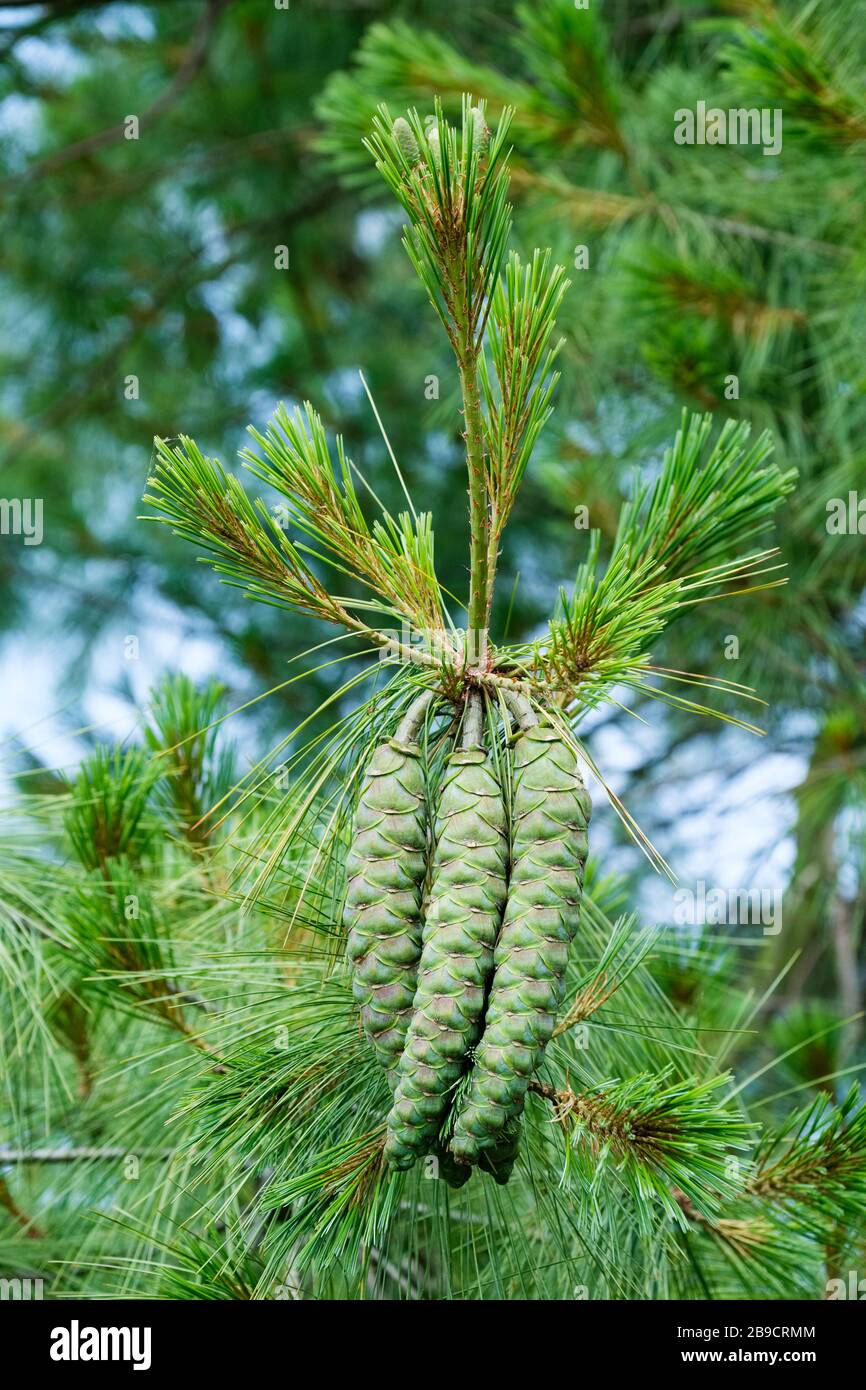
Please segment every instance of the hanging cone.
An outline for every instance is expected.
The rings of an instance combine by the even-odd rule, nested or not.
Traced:
[[[357,807],[347,865],[348,882],[344,921],[348,934],[348,955],[353,967],[353,992],[364,1029],[384,1070],[391,1073],[399,1061],[412,1011],[421,946],[421,906],[427,854],[425,772],[416,738],[433,695],[427,691],[413,705],[395,735],[376,749],[366,771]]]
[[[573,751],[553,728],[537,726],[522,730],[516,740],[512,864],[506,912],[495,952],[495,968],[482,1039],[476,1050],[472,1078],[461,1099],[450,1148],[457,1159],[476,1163],[482,1153],[495,1149],[506,1127],[521,1116],[529,1081],[540,1064],[561,1004],[569,946],[577,929],[591,805]]]
[[[448,1110],[455,1087],[465,1069],[466,1053],[480,1035],[487,986],[493,969],[493,952],[505,900],[508,845],[505,810],[501,788],[488,756],[481,746],[483,713],[477,696],[467,711],[462,748],[450,756],[439,808],[431,887],[413,1015],[401,1060],[395,1099],[389,1117],[385,1156],[394,1168],[408,1168],[434,1144]]]

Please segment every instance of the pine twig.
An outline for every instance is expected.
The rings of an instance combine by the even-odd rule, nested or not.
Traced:
[[[15,1200],[4,1177],[0,1173],[0,1207],[4,1208],[18,1225],[22,1228],[27,1238],[32,1239],[42,1239],[45,1233],[24,1213]]]

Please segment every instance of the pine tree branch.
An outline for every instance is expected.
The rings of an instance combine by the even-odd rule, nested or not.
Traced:
[[[129,1147],[115,1146],[72,1146],[65,1148],[46,1148],[26,1149],[0,1146],[0,1163],[21,1164],[61,1164],[101,1160],[109,1161],[127,1158],[130,1152]],[[175,1156],[177,1150],[169,1149],[145,1149],[135,1151],[138,1158],[169,1160]]]
[[[718,595],[754,591],[768,585],[742,586],[745,580],[760,579],[774,570],[765,563],[775,552],[764,551],[731,558],[730,551],[741,549],[744,540],[770,527],[776,507],[793,488],[795,473],[766,464],[772,445],[766,433],[748,447],[749,426],[727,420],[711,450],[707,450],[713,419],[683,414],[683,424],[653,486],[639,485],[622,511],[607,571],[599,578],[600,536],[592,535],[589,556],[579,570],[572,596],[561,595],[560,611],[551,622],[547,642],[538,644],[529,662],[535,676],[588,699],[597,698],[615,680],[626,679],[642,685],[649,667],[648,642],[663,631],[682,608]]]
[[[18,1226],[22,1228],[26,1236],[31,1239],[40,1239],[44,1238],[44,1233],[24,1211],[20,1208],[14,1198],[4,1177],[0,1173],[0,1206],[6,1210]]]
[[[484,354],[478,359],[486,411],[484,420],[487,460],[487,491],[489,512],[487,620],[489,624],[500,539],[537,439],[552,410],[550,400],[558,378],[551,368],[562,342],[549,348],[557,313],[568,285],[560,266],[550,266],[550,253],[535,252],[526,268],[513,253],[493,295],[488,335],[498,390],[493,389]]]
[[[860,1104],[859,1087],[853,1086],[840,1106],[835,1106],[826,1095],[819,1096],[777,1132],[770,1132],[762,1142],[747,1189],[751,1196],[784,1204],[812,1207],[823,1217],[832,1219],[858,1208],[861,1218],[866,1200],[866,1112]]]
[[[490,532],[484,451],[484,435],[477,361],[468,357],[460,362],[460,376],[466,426],[467,461],[469,477],[470,521],[470,594],[468,615],[470,664],[482,668],[486,665],[486,628],[492,594],[488,577],[488,551]]]
[[[163,90],[139,117],[140,128],[155,123],[173,107],[200,71],[206,61],[213,34],[221,11],[230,4],[232,0],[205,0],[205,4],[187,49],[175,75]],[[20,175],[0,182],[0,193],[11,187],[34,181],[46,175],[53,175],[70,164],[122,141],[124,137],[124,126],[121,122],[89,135],[48,155]]]
[[[367,144],[380,171],[411,220],[404,239],[406,250],[444,326],[456,358],[462,394],[469,489],[470,535],[469,664],[484,669],[487,664],[487,625],[492,602],[491,525],[485,455],[487,438],[482,410],[479,355],[510,226],[504,146],[512,113],[505,111],[492,138],[486,129],[483,106],[478,107],[464,94],[460,131],[446,122],[437,98],[435,116],[425,130],[414,110],[392,123],[387,109],[381,107]]]
[[[588,1175],[611,1160],[635,1184],[649,1186],[671,1209],[673,1187],[681,1189],[700,1210],[715,1217],[722,1199],[736,1196],[740,1188],[729,1172],[727,1160],[732,1149],[743,1149],[748,1126],[739,1115],[717,1102],[714,1094],[728,1079],[720,1075],[707,1082],[669,1081],[668,1074],[637,1076],[590,1091],[574,1091],[571,1086],[557,1087],[535,1077],[528,1088],[553,1105],[553,1119],[567,1139],[569,1156],[583,1162]]]
[[[553,1039],[560,1037],[574,1027],[586,1022],[620,990],[644,960],[658,938],[658,932],[645,929],[637,932],[635,917],[629,916],[619,919],[615,924],[605,949],[597,963],[580,978],[570,1002],[553,1031]]]

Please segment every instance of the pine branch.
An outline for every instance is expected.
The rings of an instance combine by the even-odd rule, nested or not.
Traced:
[[[245,589],[255,598],[329,621],[350,625],[345,609],[332,598],[289,540],[285,538],[261,502],[253,505],[237,478],[226,473],[217,460],[204,457],[193,440],[181,435],[177,445],[157,439],[155,464],[144,499],[159,509],[158,516],[144,518],[170,524],[174,533],[200,546],[216,558],[213,566],[231,584]]]
[[[626,548],[615,550],[604,574],[598,575],[601,537],[596,532],[591,536],[589,556],[579,569],[571,596],[561,592],[559,611],[551,620],[547,640],[533,651],[529,664],[535,675],[566,691],[580,690],[582,700],[588,702],[605,691],[613,683],[629,675],[638,677],[649,664],[648,643],[663,630],[678,608],[682,586],[679,580],[664,581],[662,567],[650,558],[633,559]]]
[[[754,1170],[747,1187],[749,1195],[763,1202],[782,1205],[795,1221],[802,1222],[809,1212],[821,1232],[829,1225],[862,1227],[866,1210],[866,1109],[862,1105],[859,1086],[853,1086],[843,1102],[837,1106],[825,1095],[820,1096],[791,1118],[780,1130],[767,1132],[756,1155]]]
[[[506,142],[513,113],[504,111],[492,135],[486,129],[483,105],[473,106],[472,98],[464,94],[460,130],[448,122],[437,99],[434,116],[425,127],[415,109],[394,124],[386,107],[380,107],[366,143],[391,191],[410,219],[403,244],[446,330],[459,364],[475,359],[479,353],[488,309],[504,258],[511,220],[507,199]]]
[[[795,473],[766,464],[772,446],[766,434],[748,448],[749,425],[728,420],[705,458],[713,418],[685,415],[673,447],[667,452],[655,484],[639,484],[622,511],[610,561],[602,578],[598,576],[600,537],[592,535],[589,556],[579,570],[572,595],[561,595],[560,611],[551,622],[547,642],[537,646],[529,660],[536,676],[568,691],[579,691],[582,700],[594,700],[617,679],[643,684],[650,660],[648,645],[684,607],[725,593],[752,592],[765,584],[742,588],[743,582],[771,573],[772,551],[736,555],[746,539],[767,529],[780,502],[793,488]]]
[[[83,1101],[91,1094],[94,1078],[92,1037],[93,1013],[83,1001],[84,983],[80,976],[72,982],[72,987],[50,993],[45,1008],[45,1021],[55,1037],[74,1059],[78,1072],[78,1095]]]
[[[65,814],[65,830],[78,860],[85,869],[105,871],[108,861],[122,856],[137,859],[153,830],[146,824],[145,811],[159,771],[140,748],[112,749],[101,745],[81,763],[72,789],[72,800]]]
[[[714,426],[712,417],[684,413],[673,447],[666,452],[659,477],[653,485],[640,485],[622,512],[614,549],[626,548],[637,562],[647,559],[664,568],[665,579],[691,577],[714,560],[732,565],[745,540],[770,528],[776,507],[793,488],[797,473],[792,469],[783,472],[775,465],[766,463],[774,447],[767,431],[748,446],[750,427],[747,422],[727,420],[707,457],[703,458]]]
[[[807,6],[804,19],[794,19],[773,7],[749,16],[749,23],[738,26],[735,38],[721,58],[745,106],[748,93],[759,94],[763,106],[776,102],[785,111],[785,132],[816,143],[859,145],[866,139],[866,102],[863,97],[860,64],[850,44],[850,23],[853,16],[842,7],[824,10]]]
[[[569,1086],[558,1088],[538,1079],[530,1083],[530,1089],[554,1105],[553,1117],[567,1139],[569,1160],[573,1158],[587,1181],[597,1179],[609,1161],[632,1194],[638,1208],[650,1193],[655,1193],[672,1216],[677,1212],[671,1189],[678,1188],[703,1213],[714,1217],[723,1199],[735,1197],[741,1186],[730,1176],[729,1154],[746,1147],[747,1124],[741,1117],[718,1102],[715,1095],[728,1078],[719,1075],[706,1082],[683,1081],[669,1082],[665,1074],[638,1076],[622,1082],[612,1082],[590,1091],[576,1092]]]
[[[265,451],[266,460],[247,454],[248,465],[259,477],[282,490],[287,498],[285,514],[298,528],[322,542],[321,552],[290,540],[260,500],[253,504],[238,479],[226,474],[217,460],[205,458],[191,439],[181,436],[179,446],[157,441],[157,459],[145,499],[159,509],[159,515],[146,518],[163,522],[216,557],[211,563],[229,584],[246,589],[252,598],[338,624],[366,636],[372,629],[350,610],[371,607],[404,621],[421,634],[443,632],[441,604],[433,567],[430,518],[421,515],[414,526],[405,515],[395,521],[386,514],[370,529],[363,518],[347,460],[339,446],[341,481],[335,482],[320,419],[308,405],[305,419],[280,409],[267,436],[253,433]],[[305,554],[354,578],[375,592],[372,602],[333,596],[305,559]]]
[[[560,304],[569,284],[560,265],[550,266],[550,253],[535,252],[530,264],[522,268],[518,255],[512,254],[494,295],[489,324],[489,344],[499,392],[494,392],[483,353],[480,359],[480,378],[486,409],[487,492],[490,515],[488,570],[489,601],[492,601],[492,583],[496,568],[499,542],[536,441],[552,410],[550,402],[558,377],[551,369],[562,342],[549,346]]]
[[[778,335],[808,327],[808,314],[799,306],[771,302],[766,285],[759,290],[742,274],[709,258],[684,257],[665,250],[650,247],[642,253],[640,263],[632,266],[634,308],[649,324],[668,321],[679,315],[689,315],[724,325],[736,341],[767,348],[768,342]]]
[[[157,1264],[151,1273],[152,1297],[173,1301],[245,1301],[255,1299],[262,1280],[262,1262],[256,1251],[246,1245],[242,1228],[234,1219],[227,1223],[213,1222],[211,1228],[201,1233],[172,1221],[169,1234],[163,1236],[126,1218],[111,1216],[112,1233],[127,1232],[143,1241],[147,1250],[160,1253],[163,1257],[161,1265],[149,1259],[148,1264]],[[113,1255],[105,1260],[106,1269],[123,1270],[133,1262]]]
[[[836,1245],[839,1231],[844,1231],[848,1240],[855,1242],[864,1230],[864,1193],[866,1189],[866,1125],[858,1087],[854,1087],[838,1108],[828,1096],[820,1096],[791,1118],[780,1130],[769,1130],[763,1136],[743,1190],[735,1200],[731,1215],[709,1215],[697,1209],[683,1191],[674,1188],[673,1195],[690,1225],[711,1239],[741,1266],[770,1277],[775,1285],[787,1269],[789,1279],[810,1257],[823,1266],[825,1249]]]
[[[205,817],[211,805],[227,790],[232,778],[232,754],[230,749],[218,757],[215,750],[217,714],[226,688],[214,680],[200,691],[187,676],[168,676],[152,692],[144,734],[147,744],[159,757],[156,767],[164,770],[161,791],[171,807],[182,834],[193,848],[200,850],[209,842],[211,832]]]
[[[12,1219],[23,1231],[26,1237],[33,1239],[43,1239],[43,1232],[35,1223],[18,1205],[10,1190],[6,1179],[0,1173],[0,1208],[5,1209]]]
[[[70,932],[64,943],[78,966],[79,984],[87,973],[91,987],[112,1005],[144,1005],[152,1015],[171,1025],[204,1054],[216,1056],[214,1049],[186,1022],[182,1010],[188,1006],[210,1013],[208,1002],[175,983],[176,966],[156,908],[143,880],[141,860],[155,834],[154,826],[146,824],[152,792],[162,768],[140,748],[107,750],[100,746],[81,766],[64,819],[65,832],[85,875],[68,887],[63,917]],[[48,1022],[55,1032],[62,1034],[81,1068],[82,1087],[90,1085],[90,1045],[80,1010],[64,1003],[64,992],[56,994],[49,1007]],[[166,714],[166,691],[155,692],[157,706]]]
[[[658,933],[650,930],[637,931],[635,917],[629,916],[617,921],[606,948],[597,962],[578,979],[574,992],[553,1032],[553,1038],[557,1038],[590,1018],[610,1000],[645,959],[657,939]]]
[[[231,0],[207,0],[179,64],[169,82],[139,117],[140,125],[150,130],[153,125],[172,109],[206,64],[210,48],[221,12]],[[19,176],[0,182],[0,193],[20,182],[31,182],[47,174],[53,175],[79,159],[91,159],[98,152],[121,142],[124,138],[124,124],[119,123],[92,133],[45,156]],[[68,10],[85,7],[69,5]]]
[[[209,1050],[187,1025],[179,1009],[190,999],[173,981],[176,970],[169,943],[152,900],[138,876],[132,875],[128,861],[117,857],[81,883],[73,893],[66,912],[77,958],[88,974],[90,984],[110,1003],[128,1008],[138,1004],[184,1034],[204,1050]]]
[[[486,630],[492,599],[492,575],[490,571],[491,527],[478,361],[487,319],[503,259],[511,222],[507,199],[506,142],[512,112],[504,112],[492,137],[486,127],[483,105],[473,106],[471,97],[463,95],[460,133],[445,120],[438,97],[434,117],[425,128],[414,110],[392,123],[387,108],[381,107],[367,142],[378,168],[411,221],[404,235],[404,246],[444,326],[456,359],[462,391],[469,484],[470,536],[469,662],[483,668],[487,665]]]
[[[533,83],[545,94],[550,93],[550,108],[570,115],[576,133],[571,136],[585,145],[610,152],[628,162],[629,150],[620,119],[619,87],[606,25],[595,7],[578,8],[569,0],[547,0],[544,4],[519,4],[516,11],[521,30],[517,48],[529,68]]]
[[[697,1208],[687,1195],[675,1186],[672,1190],[672,1195],[689,1223],[695,1226],[730,1249],[741,1260],[751,1260],[763,1256],[768,1246],[772,1252],[774,1232],[772,1226],[766,1219],[758,1217],[741,1218],[729,1217],[711,1218]]]
[[[618,144],[610,119],[612,107],[601,89],[608,86],[606,78],[587,93],[580,112],[576,110],[573,89],[566,100],[551,90],[548,80],[552,66],[548,41],[534,56],[545,77],[516,78],[486,64],[473,61],[438,34],[397,21],[371,25],[358,48],[354,71],[334,73],[317,104],[317,111],[327,126],[319,144],[342,175],[354,184],[366,183],[366,171],[359,154],[360,144],[383,94],[402,103],[420,99],[440,99],[448,116],[459,117],[464,92],[477,92],[494,116],[508,110],[514,111],[513,135],[519,148],[590,149]],[[522,26],[515,38],[515,46],[524,61],[536,40]],[[568,6],[575,25],[592,23],[592,16]],[[537,26],[543,39],[549,6],[545,5],[543,22]],[[553,61],[560,65],[562,54],[558,52]],[[560,9],[569,0],[555,0]],[[592,57],[588,65],[598,66]]]
[[[303,415],[297,408],[292,415],[281,405],[264,435],[251,427],[250,431],[265,457],[246,450],[241,455],[255,476],[285,495],[287,518],[318,544],[339,570],[359,577],[395,611],[407,613],[418,631],[434,634],[445,630],[441,597],[434,570],[432,528],[429,513],[413,518],[402,512],[395,521],[385,510],[371,529],[365,518],[341,438],[337,439],[339,473],[335,476],[322,423],[310,404],[306,402]]]

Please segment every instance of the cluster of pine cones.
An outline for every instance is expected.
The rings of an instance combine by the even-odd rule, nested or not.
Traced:
[[[512,759],[493,758],[485,746],[484,707],[477,693],[468,697],[459,738],[446,763],[433,827],[428,824],[427,774],[418,737],[435,697],[429,690],[415,700],[395,734],[376,749],[366,770],[356,812],[349,858],[345,921],[356,999],[363,1027],[392,1086],[393,1100],[387,1123],[386,1159],[394,1169],[409,1169],[420,1156],[436,1155],[441,1175],[453,1186],[463,1185],[476,1164],[506,1183],[517,1155],[521,1117],[529,1083],[550,1040],[562,998],[568,951],[577,929],[591,805],[572,749],[552,724],[541,722],[524,701],[517,707]]]

